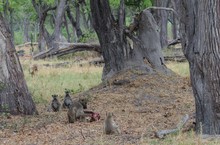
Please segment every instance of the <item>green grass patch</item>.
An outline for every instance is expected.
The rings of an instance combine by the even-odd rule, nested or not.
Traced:
[[[101,80],[102,68],[97,68],[93,66],[89,66],[81,67],[74,65],[63,68],[47,67],[43,66],[43,62],[42,61],[38,62],[40,63],[36,62],[38,65],[38,71],[34,77],[32,77],[29,73],[29,64],[23,64],[24,72],[28,87],[33,97],[35,103],[39,103],[46,104],[51,100],[51,95],[54,94],[58,94],[60,98],[63,98],[65,93],[65,89],[71,90],[71,92],[76,93],[87,90],[101,83]],[[48,64],[47,60],[45,63]]]
[[[168,62],[167,61],[166,66],[173,71],[181,76],[185,77],[189,77],[190,75],[189,69],[189,65],[188,62],[181,62],[183,63],[175,62]]]

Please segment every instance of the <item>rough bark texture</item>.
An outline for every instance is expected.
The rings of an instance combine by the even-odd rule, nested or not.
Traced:
[[[67,15],[72,25],[73,29],[75,29],[77,37],[78,38],[80,38],[82,35],[82,31],[79,25],[79,23],[78,25],[74,18],[72,14],[71,15],[70,7],[68,4],[66,11],[67,11]]]
[[[220,54],[219,50],[220,46],[220,0],[184,0],[180,3],[181,12],[180,10],[181,18],[181,22],[182,38],[182,44],[184,49],[184,53],[189,62],[190,66],[190,72],[192,85],[195,98],[196,106],[196,128],[197,132],[202,131],[203,134],[220,134],[220,74]]]
[[[98,36],[102,50],[105,63],[105,65],[103,71],[103,78],[109,78],[115,74],[116,73],[126,68],[126,63],[127,59],[131,59],[133,53],[126,40],[124,33],[123,33],[121,37],[120,29],[111,12],[108,1],[95,0],[91,0],[90,2],[93,21],[93,26]],[[140,63],[142,59],[140,57]],[[122,41],[120,40],[123,39]]]
[[[75,2],[76,14],[76,33],[78,38],[81,38],[82,34],[82,32],[80,28],[80,5],[78,1]]]
[[[151,67],[162,72],[166,72],[167,69],[166,68],[163,55],[161,50],[160,39],[159,31],[157,27],[156,21],[154,19],[152,15],[148,10],[144,10],[141,14],[141,18],[139,22],[138,37],[140,39],[141,43],[142,47],[141,45],[139,52],[140,51],[142,55],[142,57],[146,58],[151,65]]]
[[[50,36],[44,25],[47,15],[48,11],[56,9],[56,7],[51,7],[47,5],[40,3],[42,4],[37,3],[36,0],[32,0],[32,3],[34,8],[38,15],[39,23],[39,29],[38,44],[38,48],[40,52],[46,50],[46,48],[45,44],[48,45],[46,46],[50,48],[54,45],[53,44],[51,40]]]
[[[168,12],[164,10],[159,10],[155,9],[154,12],[154,16],[157,23],[160,29],[160,38],[161,46],[162,48],[166,48],[168,43],[167,34],[167,28],[168,16]],[[154,0],[154,6],[161,7],[168,7],[169,1],[170,0]]]
[[[163,57],[160,52],[161,46],[160,48],[159,36],[157,31],[155,27],[156,27],[155,23],[151,23],[143,24],[146,22],[150,22],[154,21],[152,15],[148,17],[151,14],[147,15],[144,11],[141,16],[140,29],[138,32],[138,39],[129,40],[125,33],[123,29],[124,21],[124,8],[123,3],[120,4],[120,8],[119,12],[118,21],[115,20],[111,12],[108,1],[96,0],[91,0],[90,2],[94,28],[98,36],[99,40],[102,50],[105,63],[103,74],[103,78],[108,78],[120,71],[131,68],[137,68],[149,72],[153,72],[153,69],[149,65],[145,64],[143,58],[145,57],[151,64],[156,70],[166,70],[163,63]],[[141,28],[149,25],[150,30],[143,28]],[[152,35],[157,40],[151,39]],[[144,21],[147,17],[148,21]],[[149,54],[145,53],[146,50]],[[155,58],[151,57],[152,54]],[[132,46],[134,42],[134,47]],[[152,43],[157,43],[155,45]]]
[[[59,44],[55,43],[54,42],[60,42],[61,31],[60,33],[63,17],[64,19],[64,15],[66,8],[66,4],[67,0],[61,0],[58,5],[57,8],[56,12],[55,25],[55,29],[52,37],[52,41],[54,41],[53,43],[52,49],[54,50],[58,50],[59,48]]]
[[[36,111],[35,105],[28,90],[26,83],[24,79],[23,71],[21,66],[14,46],[8,29],[7,29],[2,16],[0,14],[0,112],[8,112],[12,114],[34,114]]]
[[[179,33],[179,22],[177,17],[173,12],[172,17],[172,28],[173,40],[180,38]],[[178,4],[179,6],[180,0],[171,0],[171,7],[176,11],[178,11],[177,6]]]

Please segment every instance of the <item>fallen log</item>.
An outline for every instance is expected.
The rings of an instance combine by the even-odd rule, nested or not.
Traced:
[[[185,62],[186,60],[185,56],[181,55],[177,55],[179,56],[164,56],[164,60],[167,61],[174,61],[181,62]]]
[[[15,46],[19,48],[21,47],[24,47],[32,45],[38,45],[38,43],[36,42],[26,42],[26,43],[18,45]]]
[[[33,57],[35,60],[39,59],[43,59],[48,57],[57,56],[57,57],[62,56],[67,54],[76,52],[81,51],[95,51],[101,53],[101,48],[99,44],[95,44],[81,43],[64,43],[56,42],[59,44],[67,45],[67,47],[56,50],[52,49],[47,50],[43,52],[41,52],[37,54]]]

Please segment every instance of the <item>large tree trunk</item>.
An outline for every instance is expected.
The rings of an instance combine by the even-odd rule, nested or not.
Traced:
[[[167,47],[168,43],[167,32],[168,14],[168,12],[164,10],[159,10],[155,9],[154,12],[154,16],[157,23],[160,29],[160,40],[162,49]],[[169,3],[169,0],[154,0],[154,6],[161,7],[168,7]]]
[[[190,66],[190,72],[192,85],[195,98],[196,106],[196,128],[197,132],[202,131],[203,134],[220,134],[220,74],[219,76],[220,70],[220,36],[220,0],[182,0],[181,3],[181,12],[180,10],[181,18],[181,22],[182,38],[182,45],[184,49],[184,53],[189,62]]]
[[[139,49],[139,51],[142,55],[142,57],[146,58],[151,65],[152,68],[158,70],[162,72],[167,72],[167,70],[165,64],[163,55],[161,49],[160,40],[160,36],[158,32],[157,24],[152,15],[148,10],[144,10],[141,15],[141,18],[139,22],[138,37],[140,39],[141,43],[142,46]]]
[[[93,26],[98,36],[99,40],[102,50],[105,63],[103,74],[103,78],[109,78],[118,72],[127,69],[132,68],[136,68],[144,70],[149,72],[153,72],[153,69],[144,63],[143,58],[150,58],[151,53],[155,56],[161,50],[159,39],[155,40],[148,36],[148,34],[157,33],[156,28],[155,30],[156,25],[152,26],[149,22],[150,28],[153,27],[155,28],[149,30],[147,29],[140,29],[138,36],[140,39],[134,47],[132,47],[132,44],[129,44],[128,39],[124,31],[124,0],[121,1],[119,13],[118,22],[113,18],[111,11],[108,0],[102,1],[104,0],[90,0],[91,11],[93,20]],[[157,59],[149,59],[148,61],[154,65],[156,69],[160,67],[164,72],[166,69],[163,63],[163,55],[161,60],[159,56],[158,62],[159,60],[159,64],[154,62]],[[139,24],[144,26],[149,24],[143,24],[145,21],[145,12],[142,13],[143,21]],[[146,46],[148,42],[149,45],[150,41],[153,45],[153,43],[158,43],[155,48],[152,44],[152,47],[148,48]],[[152,16],[149,17],[149,21],[154,21]],[[140,31],[147,31],[145,35]],[[143,53],[145,51],[149,52],[149,54]],[[145,44],[144,41],[148,41]],[[160,56],[162,54],[157,55]],[[156,38],[158,37],[153,37]],[[148,50],[145,49],[150,49]]]
[[[35,105],[28,90],[26,83],[24,79],[23,71],[21,66],[14,46],[8,28],[6,28],[6,25],[1,14],[0,15],[0,105],[0,112],[8,112],[12,114],[34,114],[36,111]]]

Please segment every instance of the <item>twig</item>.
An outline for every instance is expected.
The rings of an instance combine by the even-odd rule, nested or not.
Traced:
[[[148,7],[147,10],[153,9],[164,10],[168,11],[172,11],[176,16],[177,17],[179,18],[179,16],[177,12],[172,8],[162,7],[156,7],[152,6],[154,7]]]
[[[82,134],[83,140],[85,140],[85,135],[84,137],[83,133],[81,128],[80,132],[81,136]]]
[[[159,138],[162,138],[166,135],[173,133],[175,133],[181,130],[186,123],[190,118],[188,114],[186,114],[181,120],[178,124],[176,128],[174,129],[163,130],[156,132],[155,136]]]

